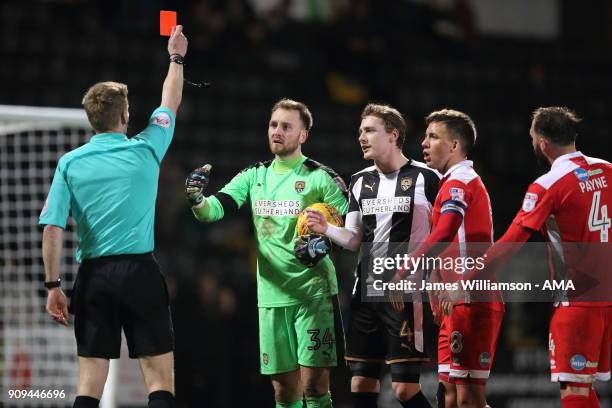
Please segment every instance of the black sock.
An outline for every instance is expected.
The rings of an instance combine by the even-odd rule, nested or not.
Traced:
[[[444,384],[440,383],[438,383],[438,388],[436,398],[437,396],[437,407],[440,408],[445,408],[445,398],[446,390]]]
[[[149,399],[148,408],[172,408],[175,406],[174,402],[175,400],[173,394],[167,391],[154,391],[149,394]]]
[[[420,390],[418,393],[408,400],[404,401],[399,401],[403,408],[432,408],[430,404],[426,398],[422,393]]]
[[[74,408],[98,408],[99,404],[99,400],[95,398],[87,396],[77,396],[74,402],[73,407]]]
[[[351,392],[353,399],[354,404],[354,408],[377,408],[378,393],[372,392]]]

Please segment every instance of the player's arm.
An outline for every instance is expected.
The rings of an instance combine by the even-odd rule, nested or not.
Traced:
[[[489,248],[484,256],[484,267],[480,270],[475,269],[464,274],[461,279],[468,280],[473,279],[477,277],[481,279],[485,277],[492,277],[496,271],[512,259],[512,258],[522,247],[532,234],[533,230],[513,222],[509,227],[501,238],[490,248]]]
[[[311,267],[315,265],[331,252],[331,244],[330,239],[321,233],[311,230],[316,233],[303,236],[297,236],[294,245],[294,252],[298,260],[306,266]],[[321,169],[318,181],[318,189],[321,193],[320,200],[334,207],[343,217],[347,211],[348,203],[346,195],[347,191],[344,181],[332,169]],[[310,211],[311,216],[320,217],[327,223],[325,217],[322,213]]]
[[[485,276],[489,277],[493,275],[515,255],[529,238],[533,232],[539,230],[543,225],[551,213],[554,212],[554,201],[549,192],[535,182],[528,189],[523,202],[522,208],[519,210],[512,223],[502,237],[486,252],[483,270],[473,270],[468,273],[464,274],[463,279],[467,280],[472,279],[477,275],[480,277]]]
[[[320,212],[316,210],[306,210],[309,229],[318,234],[326,235],[332,242],[349,250],[356,251],[359,247],[362,241],[363,229],[361,213],[359,205],[352,192],[352,185],[349,189],[349,196],[348,213],[346,214],[345,227],[338,227],[328,223],[324,215]]]
[[[442,193],[441,215],[435,227],[425,241],[412,253],[412,257],[435,257],[445,249],[454,238],[460,228],[471,197],[464,184],[457,181],[455,183],[447,182]],[[398,271],[399,278],[403,278],[408,274],[408,270],[402,269]]]
[[[60,278],[61,256],[63,245],[63,233],[70,210],[70,194],[63,169],[63,161],[60,160],[55,172],[51,187],[39,220],[39,224],[44,225],[42,244],[42,251],[45,274],[45,282],[52,283],[57,282]],[[58,322],[67,325],[68,314],[66,297],[61,288],[57,286],[48,290],[46,310],[51,317]]]
[[[330,238],[334,243],[347,249],[353,251],[358,250],[362,242],[363,234],[363,229],[361,213],[352,211],[347,214],[345,223],[345,227],[338,227],[328,223],[324,234]]]
[[[185,191],[188,200],[192,206],[192,211],[196,219],[201,222],[214,222],[222,219],[227,212],[235,212],[242,206],[248,197],[248,193],[250,190],[251,181],[255,174],[256,168],[251,168],[241,172],[237,175],[216,194],[206,197],[204,195],[204,190],[208,184],[211,169],[211,165],[207,164],[195,170],[186,178]]]
[[[168,50],[171,60],[169,67],[168,72],[163,84],[161,106],[169,108],[176,116],[182,98],[183,84],[183,69],[182,60],[186,55],[188,43],[187,39],[182,32],[182,26],[177,24],[172,30],[168,43]]]

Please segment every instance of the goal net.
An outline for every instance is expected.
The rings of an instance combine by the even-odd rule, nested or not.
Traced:
[[[72,328],[58,325],[45,313],[46,291],[42,284],[44,277],[41,248],[42,230],[38,225],[38,218],[51,182],[57,161],[61,155],[86,142],[92,134],[84,111],[76,109],[44,108],[0,105],[0,348],[1,406],[43,406],[71,404],[75,396],[78,373],[75,341]],[[66,229],[61,269],[63,291],[69,291],[76,276],[77,265],[74,259],[76,237],[71,218]],[[53,397],[53,390],[63,391],[64,398]]]

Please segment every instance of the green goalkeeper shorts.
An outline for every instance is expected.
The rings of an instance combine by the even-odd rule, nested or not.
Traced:
[[[297,370],[299,366],[312,367],[334,367],[338,365],[337,342],[340,342],[340,352],[344,349],[344,339],[340,317],[338,310],[336,296],[329,297],[318,297],[302,304],[284,307],[259,307],[259,328],[261,373],[265,375],[277,374]]]

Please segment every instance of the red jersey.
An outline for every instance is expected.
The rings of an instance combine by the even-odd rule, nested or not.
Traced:
[[[462,215],[463,221],[452,242],[459,244],[462,256],[467,256],[465,243],[485,243],[490,244],[482,247],[486,249],[493,241],[492,211],[488,193],[482,181],[473,168],[473,161],[465,160],[450,168],[441,180],[438,194],[435,201],[432,216],[432,230],[436,226],[441,215],[450,210]]]
[[[469,257],[474,258],[481,257],[492,244],[493,240],[492,210],[488,193],[481,179],[474,170],[472,161],[465,160],[450,168],[442,178],[440,188],[434,206],[432,214],[432,231],[443,213],[452,211],[462,216],[462,223],[452,240],[452,244],[438,256],[442,259],[449,257],[456,258],[464,258]],[[454,270],[444,269],[439,270],[443,281],[452,282],[460,280],[462,271],[455,268]],[[500,294],[496,291],[482,296],[481,300],[488,299],[489,303],[494,309],[503,310]],[[465,302],[469,303],[469,296],[467,292]]]
[[[504,309],[499,292],[491,291],[481,295],[481,300],[485,295],[489,301],[470,304],[470,293],[466,291],[464,300],[455,303],[451,315],[444,318],[440,327],[438,347],[438,370],[443,381],[448,381],[447,372],[457,384],[471,383],[482,384],[489,377]],[[449,247],[437,256],[442,259],[449,258],[481,257],[493,243],[492,211],[488,193],[481,179],[474,170],[472,161],[465,160],[450,168],[442,178],[432,215],[433,231],[444,213],[453,212],[462,217],[462,222]],[[462,270],[444,268],[439,270],[444,282],[460,281]]]
[[[524,199],[522,207],[513,222],[532,230],[538,230],[550,241],[549,250],[549,262],[552,278],[572,279],[579,293],[579,283],[585,284],[580,288],[593,288],[596,292],[587,292],[570,299],[559,298],[565,305],[602,306],[602,303],[595,303],[591,300],[610,300],[601,297],[609,294],[609,283],[610,260],[605,248],[609,238],[612,221],[608,216],[608,208],[612,209],[612,190],[610,186],[612,179],[612,165],[604,160],[588,157],[579,152],[575,152],[558,157],[553,163],[550,171],[530,185]],[[554,261],[561,262],[562,268],[556,268]],[[578,300],[587,300],[592,302],[582,302]],[[590,245],[579,245],[586,242]]]

